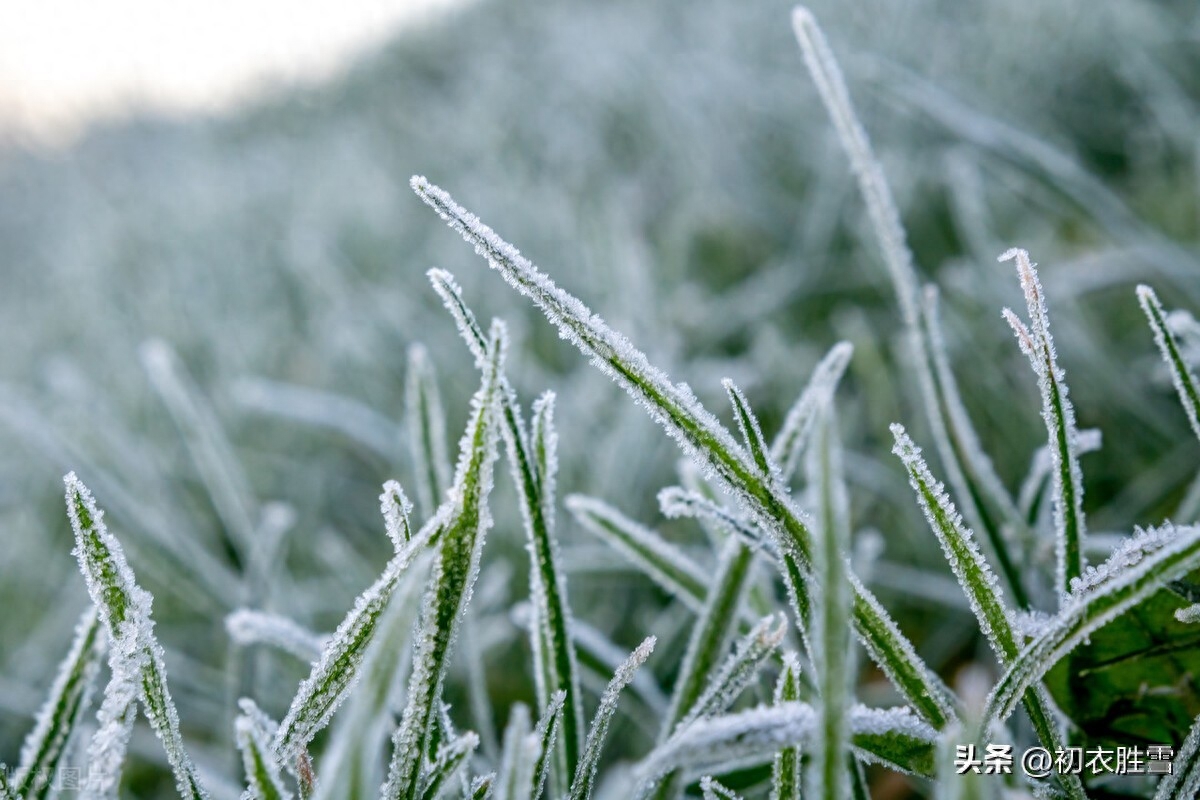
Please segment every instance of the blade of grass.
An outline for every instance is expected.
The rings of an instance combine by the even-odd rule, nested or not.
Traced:
[[[447,449],[445,415],[432,362],[425,347],[415,343],[408,349],[408,369],[406,379],[406,412],[410,450],[417,476],[417,494],[426,518],[432,516],[443,499],[449,484],[449,457]]]
[[[99,667],[103,644],[100,619],[94,605],[89,605],[77,625],[73,642],[68,654],[60,666],[48,697],[39,713],[34,727],[24,742],[15,779],[15,793],[26,800],[47,797],[52,790],[51,783],[78,730],[79,723],[89,703]]]
[[[1167,323],[1164,310],[1157,296],[1151,287],[1140,284],[1136,289],[1139,302],[1149,321],[1155,340],[1170,371],[1172,379],[1193,431],[1200,437],[1200,387],[1193,372],[1183,356],[1178,342]]]
[[[460,444],[460,457],[454,484],[448,493],[447,518],[441,534],[429,588],[424,599],[410,678],[408,700],[393,740],[393,752],[383,796],[389,800],[415,800],[423,759],[438,721],[441,691],[454,639],[476,578],[484,538],[492,523],[486,502],[492,486],[492,469],[496,454],[495,409],[499,376],[507,338],[502,324],[495,322],[492,329],[488,352],[491,358],[484,371],[481,385],[472,402],[471,418]]]
[[[432,765],[428,766],[419,794],[420,800],[435,800],[444,786],[457,772],[479,745],[479,736],[472,732],[468,732],[441,747]]]
[[[412,188],[521,293],[532,299],[570,341],[644,406],[686,452],[729,486],[759,524],[776,537],[780,550],[793,549],[798,578],[811,557],[812,535],[785,488],[761,473],[747,454],[700,404],[686,385],[673,383],[624,337],[607,326],[576,298],[563,291],[512,247],[444,192],[420,177],[413,177]],[[952,701],[933,673],[918,657],[893,621],[862,585],[856,583],[855,622],[869,653],[918,712],[939,728],[955,716]]]
[[[809,440],[818,410],[825,397],[833,393],[845,372],[853,353],[853,347],[848,341],[835,344],[814,369],[809,381],[786,415],[783,426],[771,444],[770,454],[773,462],[780,465],[781,479],[785,484],[790,483],[798,467]]]
[[[1194,722],[1172,763],[1172,772],[1161,779],[1158,785],[1154,800],[1189,800],[1200,794],[1200,716]]]
[[[798,746],[786,746],[779,749],[773,762],[770,800],[799,800],[801,779],[801,754]],[[784,656],[783,667],[776,684],[774,696],[775,705],[798,702],[800,698],[800,667],[799,660],[794,652],[789,652]]]
[[[248,795],[259,800],[290,800],[291,794],[283,784],[280,767],[271,744],[272,732],[265,717],[252,700],[243,699],[241,703],[242,713],[237,719],[235,725],[237,745],[242,755],[243,766],[248,784]]]
[[[154,635],[150,612],[151,596],[137,585],[118,541],[108,530],[90,493],[72,472],[64,478],[67,508],[76,540],[75,552],[87,584],[89,593],[108,632],[110,643],[110,665],[116,677],[128,683],[136,683],[147,718],[162,743],[176,780],[176,788],[182,797],[202,800],[208,796],[185,749],[179,729],[178,715],[166,684],[166,673],[162,649]]]

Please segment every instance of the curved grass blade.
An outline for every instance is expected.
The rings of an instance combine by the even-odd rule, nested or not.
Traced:
[[[741,796],[711,776],[705,776],[701,778],[700,785],[704,800],[744,800]]]
[[[572,625],[572,640],[577,651],[580,666],[597,679],[598,685],[602,688],[628,655],[599,630],[575,618]],[[670,702],[653,676],[647,672],[637,671],[627,690],[649,709],[656,719],[661,719],[666,713]]]
[[[726,378],[722,382],[734,411],[736,421],[747,450],[758,468],[763,474],[773,475],[776,471],[772,464],[767,446],[758,420],[744,395],[731,379]]]
[[[845,341],[835,344],[816,366],[808,383],[787,413],[783,426],[772,442],[770,450],[771,460],[780,466],[780,477],[785,484],[789,483],[796,472],[808,443],[818,410],[826,397],[832,395],[848,366],[853,353],[853,345]]]
[[[89,704],[99,667],[103,644],[100,619],[93,605],[89,605],[77,625],[71,649],[59,668],[48,698],[39,713],[34,727],[23,744],[19,765],[15,777],[15,793],[26,800],[47,797],[51,789],[51,777],[55,775],[76,734],[79,722]]]
[[[616,710],[621,691],[630,683],[635,673],[653,651],[656,639],[650,635],[639,645],[616,672],[602,696],[589,731],[582,759],[575,774],[568,794],[569,800],[590,800],[600,756],[606,738],[609,725]]]
[[[657,496],[661,513],[668,518],[694,518],[715,526],[727,533],[731,533],[739,537],[745,545],[760,550],[766,550],[772,558],[776,557],[774,542],[765,538],[760,530],[728,508],[697,492],[677,486],[661,489]]]
[[[417,476],[417,496],[426,517],[432,516],[441,502],[449,485],[449,457],[447,448],[445,414],[438,388],[436,374],[427,350],[422,344],[412,344],[408,350],[408,369],[406,379],[406,412],[410,450]]]
[[[1200,526],[1175,527],[1168,524],[1162,528],[1143,531],[1104,563],[1091,569],[1077,585],[1080,589],[1068,597],[1047,631],[1025,647],[1011,663],[991,694],[983,719],[984,726],[1008,718],[1027,688],[1035,684],[1063,657],[1095,631],[1138,604],[1170,582],[1181,579],[1200,565]]]
[[[7,766],[0,763],[0,800],[15,800],[15,796],[9,783],[7,775]]]
[[[377,627],[400,583],[409,573],[409,568],[434,537],[442,532],[448,523],[444,514],[438,514],[400,550],[374,584],[360,595],[324,648],[309,676],[301,684],[274,738],[272,750],[284,764],[291,764],[298,758],[317,733],[324,728],[356,683],[366,654],[373,640]]]
[[[557,433],[553,424],[554,394],[548,391],[534,403],[532,436],[527,438],[517,396],[503,372],[498,378],[502,427],[508,460],[518,492],[530,557],[530,581],[535,619],[531,631],[533,650],[538,657],[537,684],[539,703],[546,705],[554,691],[565,691],[564,710],[565,723],[558,767],[564,784],[576,769],[583,741],[583,718],[577,660],[570,638],[571,614],[554,528],[555,484],[557,468]],[[486,362],[486,341],[476,318],[461,296],[461,290],[448,272],[431,269],[429,277],[478,363]]]
[[[1082,574],[1085,564],[1083,551],[1086,526],[1082,503],[1083,494],[1082,475],[1078,461],[1078,438],[1073,407],[1069,399],[1063,371],[1057,362],[1043,291],[1034,265],[1025,250],[1012,248],[1000,257],[999,261],[1015,260],[1030,316],[1030,327],[1026,328],[1008,308],[1003,313],[1013,328],[1022,351],[1028,356],[1038,380],[1053,466],[1054,508],[1058,562],[1057,587],[1062,594],[1068,593],[1071,581]]]
[[[727,710],[754,680],[762,667],[783,641],[787,628],[786,616],[780,613],[765,617],[745,636],[740,639],[734,651],[712,675],[704,692],[677,727],[682,728],[698,720],[713,716]]]
[[[608,504],[598,499],[576,494],[565,498],[564,504],[580,524],[627,558],[653,581],[693,610],[699,612],[703,609],[710,579],[699,565],[680,550],[663,539],[650,529],[630,519]]]
[[[328,637],[316,634],[284,616],[242,607],[229,614],[225,620],[226,630],[232,641],[239,646],[268,645],[289,653],[304,662],[309,663],[319,660],[328,642]]]
[[[530,794],[531,800],[539,800],[547,783],[550,771],[551,761],[549,754],[555,751],[556,737],[562,721],[566,691],[559,690],[552,695],[534,731],[540,743],[537,758],[533,766],[532,777],[533,781]]]
[[[901,459],[925,516],[940,544],[944,555],[967,598],[980,627],[1003,667],[1018,657],[1022,641],[1018,636],[1011,613],[1005,604],[997,576],[992,572],[977,546],[971,531],[964,526],[960,516],[939,482],[934,478],[917,448],[900,424],[892,424],[891,430],[895,439],[894,453]],[[1040,687],[1034,686],[1025,692],[1023,700],[1038,739],[1052,753],[1063,747],[1048,697]],[[1062,774],[1060,779],[1069,796],[1080,799],[1085,796],[1077,775]]]
[[[250,699],[242,699],[241,704],[243,713],[235,721],[236,741],[240,751],[249,788],[248,795],[259,800],[290,800],[291,794],[284,785],[280,768],[271,744],[273,733],[264,715]]]
[[[482,383],[472,402],[471,418],[460,444],[460,456],[455,481],[451,488],[429,587],[424,599],[413,658],[408,698],[400,723],[393,736],[393,752],[383,796],[389,800],[415,800],[423,759],[438,722],[441,691],[453,643],[476,577],[484,539],[492,521],[486,504],[492,485],[492,469],[496,454],[495,410],[499,377],[507,338],[502,323],[495,322],[492,329],[488,352],[491,359],[485,368]]]
[[[813,741],[813,763],[808,774],[809,793],[814,797],[850,797],[849,762],[850,739],[847,712],[853,696],[854,664],[850,617],[851,593],[843,562],[850,548],[850,519],[834,413],[830,395],[817,424],[814,443],[809,452],[808,481],[816,493],[819,512],[819,533],[815,541],[813,567],[819,588],[818,599],[811,611],[810,635],[817,645],[813,654],[820,701],[817,707],[819,735]]]
[[[636,797],[640,799],[660,776],[679,769],[698,770],[711,766],[754,759],[765,759],[780,748],[802,746],[818,734],[816,711],[810,706],[796,701],[768,707],[762,706],[749,710],[703,720],[680,731],[649,754],[635,769]],[[859,757],[911,774],[932,774],[937,736],[935,731],[904,707],[884,710],[856,706],[849,711],[849,725],[853,742]]]
[[[412,537],[409,515],[413,509],[413,505],[397,481],[389,480],[383,486],[383,491],[380,496],[380,508],[385,521],[386,532],[393,543],[395,553],[399,553]]]
[[[75,553],[85,577],[89,593],[108,632],[110,644],[110,667],[121,686],[136,685],[146,716],[163,746],[175,777],[177,789],[182,797],[200,799],[208,796],[185,749],[179,730],[178,715],[166,684],[166,673],[162,649],[153,633],[153,623],[150,617],[150,595],[137,585],[118,541],[108,530],[90,493],[72,472],[65,476],[67,510],[76,539]],[[132,712],[113,703],[110,720],[115,725],[132,725]]]
[[[1200,795],[1200,717],[1197,717],[1174,759],[1172,772],[1160,780],[1153,800],[1190,800]]]
[[[1139,302],[1149,321],[1155,340],[1170,371],[1172,379],[1193,431],[1200,437],[1200,385],[1189,365],[1183,357],[1177,340],[1166,321],[1166,314],[1153,289],[1145,285],[1139,285],[1136,290]]]
[[[783,486],[760,472],[752,460],[719,423],[696,399],[687,385],[672,383],[664,373],[650,365],[645,355],[591,312],[580,300],[563,291],[516,250],[444,192],[421,177],[412,178],[412,189],[485,258],[516,290],[530,298],[571,342],[645,407],[687,453],[729,487],[759,525],[776,537],[779,550],[794,550],[798,576],[811,558],[812,534]],[[953,703],[933,673],[920,659],[885,611],[863,585],[856,583],[855,622],[868,651],[918,712],[939,727],[955,717]]]
[[[801,754],[798,746],[786,746],[779,749],[774,761],[772,771],[772,785],[770,800],[800,800],[801,768]],[[774,704],[779,705],[798,702],[800,698],[800,667],[799,660],[794,652],[789,652],[784,657],[782,670],[777,681],[774,696]]]

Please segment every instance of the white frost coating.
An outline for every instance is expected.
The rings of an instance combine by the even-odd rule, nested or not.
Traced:
[[[834,345],[813,370],[810,380],[786,415],[782,428],[771,444],[770,454],[773,462],[779,466],[781,479],[787,484],[794,476],[810,437],[817,410],[835,390],[846,370],[853,354],[853,346],[848,342],[843,341]]]
[[[1018,508],[1022,516],[1028,516],[1035,500],[1049,474],[1053,464],[1052,457],[1048,446],[1041,446],[1035,452],[1031,460],[1029,470],[1022,484],[1018,497]],[[1077,431],[1077,455],[1083,455],[1101,450],[1103,444],[1102,431],[1092,428]]]
[[[602,695],[588,734],[583,754],[571,784],[569,795],[572,800],[589,800],[593,786],[601,752],[611,720],[615,713],[621,692],[632,680],[637,671],[652,653],[657,640],[655,636],[649,636],[631,653],[626,661],[619,667]]]
[[[496,800],[511,800],[516,788],[516,783],[519,778],[524,752],[523,748],[531,731],[531,724],[529,710],[525,704],[518,702],[510,707],[508,723],[505,728],[496,788],[495,792]]]
[[[114,671],[105,689],[103,699],[97,715],[97,727],[87,747],[87,769],[88,779],[81,797],[98,799],[116,798],[132,730],[137,714],[138,687],[136,681],[139,666],[126,664]]]
[[[1057,585],[1061,592],[1068,586],[1068,580],[1085,567],[1084,546],[1086,523],[1082,505],[1083,497],[1082,473],[1078,461],[1078,438],[1074,411],[1068,395],[1064,372],[1058,364],[1042,287],[1034,264],[1025,250],[1013,247],[998,258],[1002,263],[1014,259],[1030,315],[1030,326],[1026,329],[1009,309],[1004,309],[1004,315],[1013,327],[1022,350],[1028,357],[1035,373],[1042,399],[1042,415],[1047,429],[1053,469],[1054,509],[1057,555]]]
[[[409,516],[413,509],[413,505],[408,499],[399,483],[393,479],[384,483],[380,501],[381,512],[385,520],[386,532],[393,543],[395,552],[399,553],[411,538],[411,532]]]
[[[1174,616],[1177,621],[1186,624],[1193,624],[1200,623],[1200,602],[1183,608],[1178,609],[1174,612]]]
[[[578,619],[572,619],[571,638],[577,650],[588,653],[595,659],[608,666],[610,671],[615,671],[627,656],[626,652],[613,643],[605,634],[592,626]],[[645,672],[639,671],[634,676],[629,688],[659,717],[666,716],[670,702],[653,676]]]
[[[752,522],[725,506],[721,506],[697,492],[675,486],[662,489],[657,496],[661,513],[668,518],[694,518],[713,522],[727,532],[738,536],[748,545],[756,549],[765,549],[771,557],[777,558],[778,551],[774,540],[764,535]]]
[[[1014,630],[1021,635],[1029,639],[1038,638],[1050,630],[1055,621],[1055,617],[1045,612],[1034,609],[1019,611],[1013,614],[1012,619]]]
[[[475,360],[477,368],[482,368],[486,361],[487,340],[473,313],[464,302],[461,288],[451,273],[445,270],[435,268],[428,271],[427,275],[436,293],[442,298],[444,307],[448,310],[455,322],[461,336],[466,343]]]
[[[707,718],[727,710],[744,690],[753,682],[764,662],[782,643],[788,628],[788,621],[785,614],[779,612],[763,618],[738,642],[734,653],[727,657],[710,679],[703,693],[696,701],[687,715],[676,727],[683,728],[701,719]]]
[[[440,747],[432,763],[426,767],[419,796],[423,800],[435,800],[444,784],[455,775],[464,762],[479,746],[479,737],[476,733],[468,731]]]
[[[702,769],[708,766],[769,754],[783,748],[804,745],[816,731],[817,715],[812,706],[799,702],[785,702],[702,720],[682,729],[650,753],[636,768],[637,797],[643,796],[647,788],[663,774],[679,768]],[[855,735],[894,736],[931,744],[936,740],[936,732],[905,707],[874,709],[856,705],[849,712],[850,731]],[[857,750],[861,757],[870,757],[863,750]]]
[[[985,725],[1006,719],[1012,712],[1025,690],[1034,684],[1062,658],[1094,632],[1159,590],[1166,583],[1183,577],[1200,565],[1200,526],[1168,526],[1140,532],[1107,561],[1091,570],[1077,586],[1079,590],[1065,597],[1050,629],[1024,648],[1008,669],[994,689],[983,721]]]
[[[292,794],[284,787],[279,766],[270,747],[270,739],[274,734],[275,725],[250,698],[243,698],[238,702],[242,713],[235,721],[236,740],[242,755],[243,766],[249,786],[248,790],[253,797],[265,797],[267,789],[259,784],[259,759],[266,772],[265,776],[273,792],[283,800],[290,800]]]
[[[183,744],[176,708],[168,690],[163,652],[154,634],[151,616],[151,595],[137,585],[119,542],[106,528],[103,515],[86,487],[72,472],[64,476],[66,506],[77,543],[73,551],[79,561],[92,601],[97,608],[109,634],[109,664],[112,675],[102,707],[109,702],[108,691],[113,690],[116,695],[96,736],[109,740],[99,748],[110,756],[118,750],[123,754],[133,716],[132,709],[121,706],[130,687],[134,687],[153,730],[162,744],[174,774],[179,795],[188,798],[208,798]]]
[[[1136,290],[1139,301],[1151,325],[1156,343],[1169,369],[1175,387],[1194,433],[1200,438],[1200,396],[1197,395],[1199,383],[1172,336],[1168,323],[1165,318],[1165,312],[1155,293],[1149,286],[1139,285]]]
[[[918,304],[918,284],[912,256],[901,220],[882,169],[872,150],[869,139],[856,114],[842,74],[829,46],[812,13],[802,6],[797,6],[792,13],[793,30],[802,51],[805,62],[833,124],[856,177],[895,289],[905,324],[913,328],[917,326]]]
[[[1200,720],[1199,716],[1193,723],[1173,762],[1174,770],[1160,780],[1154,800],[1193,800],[1200,792]]]
[[[538,468],[538,474],[543,502],[543,515],[548,529],[553,530],[558,466],[558,444],[559,438],[554,418],[556,396],[554,392],[548,390],[538,397],[532,405],[532,423],[531,440]]]
[[[731,379],[726,378],[721,381],[733,407],[737,425],[747,449],[755,460],[757,466],[774,481],[779,480],[779,471],[777,465],[770,456],[759,422],[746,397]]]
[[[446,525],[446,512],[437,513],[394,557],[374,584],[356,598],[355,605],[346,615],[324,648],[309,677],[302,681],[272,743],[272,750],[283,763],[292,763],[311,740],[328,722],[359,679],[361,666],[376,627],[397,587],[412,563],[425,548],[432,536]]]
[[[288,618],[281,615],[252,609],[240,608],[227,615],[225,623],[226,630],[232,641],[241,646],[264,644],[283,650],[306,662],[313,662],[320,658],[329,637],[317,634]]]
[[[566,507],[583,527],[600,538],[636,565],[649,577],[692,609],[698,611],[703,608],[705,594],[704,589],[710,582],[710,576],[696,562],[648,528],[626,517],[614,508],[600,500],[582,495],[570,495],[563,500]]]
[[[711,776],[705,776],[701,778],[700,784],[703,796],[705,800],[743,800],[743,798],[731,789],[725,786]]]

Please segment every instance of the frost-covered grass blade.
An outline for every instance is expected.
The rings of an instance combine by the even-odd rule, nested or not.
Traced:
[[[103,644],[100,619],[94,606],[89,606],[78,623],[71,649],[59,668],[48,698],[39,713],[34,727],[24,742],[15,779],[15,794],[25,800],[46,797],[51,790],[51,776],[55,775],[74,738],[83,714],[88,706],[98,671]]]
[[[801,754],[798,746],[786,746],[779,749],[775,757],[772,770],[772,784],[770,800],[799,800],[801,779]],[[784,655],[783,666],[777,681],[774,694],[774,704],[779,705],[798,702],[800,698],[800,666],[798,657],[793,651]]]
[[[488,350],[490,360],[485,366],[481,386],[473,399],[470,419],[460,445],[460,458],[454,482],[450,490],[429,588],[423,603],[410,678],[408,700],[399,725],[393,737],[393,752],[383,796],[389,800],[416,798],[425,753],[439,723],[441,691],[454,639],[476,578],[484,539],[491,522],[486,502],[492,486],[492,469],[496,454],[495,406],[506,341],[503,325],[495,323],[492,330]]]
[[[781,478],[785,484],[790,482],[800,464],[817,417],[817,412],[827,397],[832,395],[849,365],[853,352],[853,346],[848,342],[838,342],[821,360],[813,371],[809,381],[787,414],[782,427],[772,442],[770,450],[771,460],[780,467]]]
[[[677,727],[685,727],[697,720],[709,717],[727,710],[755,679],[762,667],[783,641],[787,629],[785,615],[779,614],[765,617],[745,636],[740,639],[734,650],[711,676],[704,692]]]
[[[468,732],[448,743],[442,746],[423,778],[419,796],[420,800],[435,800],[445,785],[457,772],[468,758],[477,749],[479,742],[478,734]]]
[[[290,800],[291,794],[284,785],[279,764],[271,744],[273,732],[268,720],[251,700],[244,698],[241,702],[243,713],[237,719],[235,725],[237,743],[242,755],[243,767],[246,775],[250,797],[260,800]]]
[[[600,368],[640,402],[688,454],[720,478],[730,488],[759,524],[776,537],[779,548],[796,550],[798,569],[811,558],[812,535],[782,484],[761,472],[748,454],[698,401],[686,385],[672,383],[665,374],[651,366],[643,353],[591,312],[582,302],[558,287],[515,249],[473,215],[455,203],[448,194],[419,177],[413,177],[412,188],[481,254],[512,286],[539,306],[553,324]],[[855,622],[869,652],[918,712],[939,727],[955,716],[952,703],[936,678],[916,654],[899,629],[865,587],[856,583]]]
[[[328,639],[309,630],[288,618],[274,613],[241,608],[229,614],[225,621],[226,630],[232,640],[240,646],[259,645],[268,645],[289,653],[304,662],[313,662],[320,659]]]
[[[704,800],[744,800],[741,796],[728,787],[724,785],[711,776],[703,776],[700,782],[701,789]]]
[[[1172,762],[1172,772],[1160,780],[1155,796],[1155,800],[1190,800],[1200,794],[1200,716],[1194,722]]]
[[[1193,431],[1200,437],[1200,386],[1190,366],[1184,358],[1178,341],[1167,323],[1166,314],[1157,296],[1151,287],[1140,284],[1137,288],[1138,300],[1149,321],[1155,340],[1170,371],[1172,379]]]
[[[417,475],[418,498],[426,517],[432,516],[442,500],[449,483],[449,458],[447,449],[445,416],[433,364],[425,347],[415,343],[408,349],[408,370],[406,380],[406,412],[410,451]]]
[[[1054,508],[1058,560],[1057,587],[1063,593],[1069,591],[1070,582],[1081,575],[1085,565],[1083,548],[1086,528],[1082,503],[1083,495],[1082,474],[1078,461],[1078,437],[1073,407],[1069,399],[1063,370],[1059,367],[1050,328],[1044,293],[1037,272],[1026,251],[1014,247],[1000,257],[1001,261],[1015,260],[1030,315],[1030,325],[1027,329],[1010,309],[1004,309],[1004,314],[1016,334],[1019,345],[1030,361],[1038,380],[1053,466]]]
[[[133,711],[126,697],[118,697],[135,685],[147,718],[163,746],[175,776],[177,789],[184,798],[200,800],[208,796],[185,749],[179,729],[178,715],[166,684],[166,674],[162,650],[154,634],[150,613],[150,596],[137,585],[119,544],[103,522],[103,514],[97,507],[88,490],[72,472],[65,476],[67,510],[75,536],[75,553],[87,583],[89,593],[108,632],[110,646],[109,663],[114,674],[109,687],[120,686],[124,691],[115,692],[112,705],[106,695],[102,710],[109,704],[108,715],[102,715],[101,730],[110,725],[127,737]],[[94,737],[95,752],[109,742]],[[123,759],[124,746],[118,747]]]

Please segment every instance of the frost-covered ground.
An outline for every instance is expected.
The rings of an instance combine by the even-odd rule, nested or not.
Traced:
[[[984,653],[965,609],[947,626],[937,592],[949,578],[890,450],[889,422],[903,421],[919,441],[929,441],[892,291],[851,174],[791,34],[788,3],[491,1],[404,35],[340,82],[220,118],[167,123],[148,120],[96,131],[66,154],[0,154],[0,608],[0,753],[13,753],[85,600],[61,503],[61,474],[74,468],[102,502],[150,591],[186,733],[214,763],[229,737],[223,614],[253,601],[317,630],[331,630],[355,595],[377,576],[391,548],[378,523],[378,485],[394,476],[415,487],[404,387],[419,341],[436,369],[454,443],[478,374],[424,274],[434,265],[452,271],[480,316],[503,315],[515,336],[507,371],[527,402],[548,387],[558,392],[563,494],[584,491],[686,542],[682,525],[661,521],[654,494],[673,478],[677,453],[644,417],[490,273],[408,190],[409,175],[423,174],[452,193],[728,419],[721,377],[734,378],[773,435],[817,360],[839,339],[853,342],[856,354],[839,397],[855,529],[878,529],[892,570],[878,570],[879,592],[935,666],[950,671]],[[813,3],[841,61],[908,228],[921,277],[939,283],[948,348],[969,408],[1002,481],[1016,493],[1043,438],[1037,390],[999,309],[1023,304],[1011,268],[995,258],[1016,243],[1038,259],[1081,427],[1104,431],[1101,454],[1085,456],[1085,504],[1093,530],[1105,531],[1174,514],[1196,472],[1196,452],[1131,290],[1151,281],[1169,306],[1200,309],[1196,45],[1200,20],[1188,3]],[[650,632],[668,649],[680,614],[564,515],[561,528],[577,614],[628,650]],[[531,686],[510,604],[524,595],[523,541],[510,493],[496,493],[497,520],[475,604],[499,715]],[[248,587],[247,536],[283,536],[269,580]],[[285,704],[303,670],[289,662],[260,688],[263,706]]]

